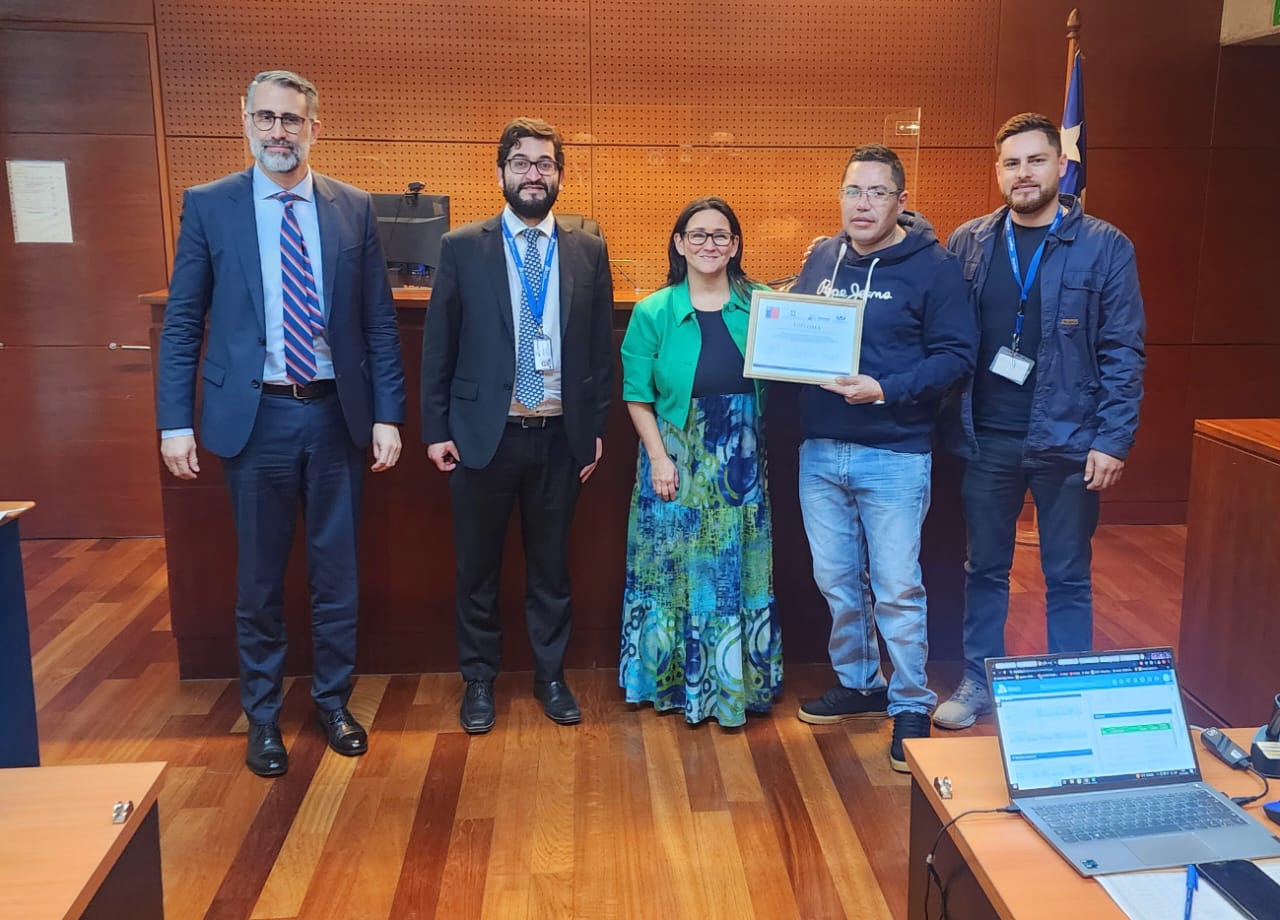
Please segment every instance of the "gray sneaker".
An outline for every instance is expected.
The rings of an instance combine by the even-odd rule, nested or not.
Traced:
[[[955,730],[967,728],[973,725],[979,716],[991,712],[991,700],[985,683],[966,676],[949,699],[937,707],[933,715],[933,722],[940,727]]]

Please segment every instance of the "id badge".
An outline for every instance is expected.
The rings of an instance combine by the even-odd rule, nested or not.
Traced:
[[[554,369],[554,362],[551,339],[544,335],[538,335],[533,338],[533,348],[534,368],[539,371],[549,371]]]
[[[1024,383],[1034,365],[1034,360],[1020,353],[1015,353],[1007,346],[1002,346],[997,353],[989,367],[992,372],[1019,385]]]

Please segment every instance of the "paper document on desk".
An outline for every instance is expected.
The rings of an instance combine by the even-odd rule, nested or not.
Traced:
[[[1186,897],[1186,873],[1184,869],[1171,869],[1094,876],[1096,880],[1131,920],[1165,920],[1182,916]],[[1240,920],[1242,915],[1218,893],[1214,887],[1201,878],[1195,894],[1192,916],[1196,920]],[[1280,859],[1254,862],[1270,877],[1280,883]]]

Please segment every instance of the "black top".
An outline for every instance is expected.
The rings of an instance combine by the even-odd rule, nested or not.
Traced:
[[[693,397],[754,392],[753,381],[743,376],[744,358],[723,320],[722,311],[695,311],[701,334],[701,347],[696,367],[692,393]]]
[[[1011,347],[1020,295],[1009,260],[1002,226],[997,230],[996,249],[979,300],[981,337],[973,390],[973,416],[975,426],[1022,433],[1027,433],[1036,378],[1035,366],[1021,385],[990,371],[992,362],[1001,347]],[[1041,308],[1040,277],[1038,271],[1026,303],[1019,353],[1036,360],[1041,339]],[[1048,232],[1049,226],[1025,227],[1013,223],[1014,235],[1020,271],[1025,279],[1034,251]]]

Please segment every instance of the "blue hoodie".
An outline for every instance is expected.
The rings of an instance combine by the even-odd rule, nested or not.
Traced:
[[[905,240],[863,256],[856,252],[846,231],[818,245],[805,264],[792,292],[851,298],[868,291],[862,338],[859,372],[878,381],[884,392],[884,405],[848,405],[841,396],[810,385],[801,389],[800,404],[804,437],[841,440],[898,452],[923,453],[931,451],[931,436],[943,395],[971,377],[975,366],[979,333],[958,259],[941,246],[931,225],[920,215],[905,211],[898,220],[907,233]]]

